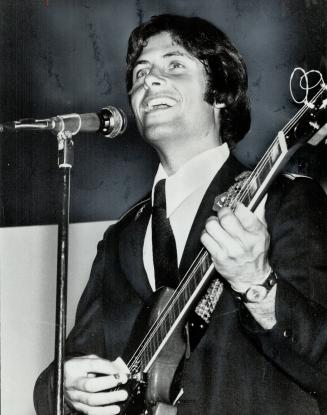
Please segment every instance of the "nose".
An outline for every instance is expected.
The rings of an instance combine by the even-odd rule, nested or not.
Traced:
[[[165,80],[166,79],[162,76],[161,75],[158,69],[152,68],[151,69],[144,79],[144,88],[147,89],[160,86],[164,84]]]

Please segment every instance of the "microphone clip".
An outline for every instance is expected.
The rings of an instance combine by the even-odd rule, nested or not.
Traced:
[[[71,131],[67,131],[61,130],[63,131],[58,132],[57,136],[58,148],[58,167],[61,168],[70,168],[70,170],[73,166],[74,156],[74,142],[72,138],[73,134]],[[76,134],[77,132],[73,133]]]

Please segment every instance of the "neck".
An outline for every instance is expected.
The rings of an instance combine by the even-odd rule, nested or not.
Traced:
[[[215,139],[209,142],[204,143],[199,140],[191,145],[186,142],[184,146],[177,147],[173,141],[171,146],[165,145],[165,148],[156,148],[157,153],[159,157],[161,163],[168,176],[169,176],[177,172],[183,165],[196,156],[206,151],[216,147],[221,144],[220,140]]]

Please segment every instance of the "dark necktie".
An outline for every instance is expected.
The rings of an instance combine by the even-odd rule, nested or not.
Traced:
[[[152,215],[152,235],[153,253],[156,287],[167,286],[175,289],[178,284],[178,270],[176,246],[175,240],[170,223],[166,213],[165,179],[162,179],[156,184],[154,192],[154,197]]]

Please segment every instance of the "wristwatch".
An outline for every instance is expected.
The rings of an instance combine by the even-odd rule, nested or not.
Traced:
[[[277,277],[274,271],[272,269],[265,281],[261,284],[257,284],[253,285],[247,289],[245,293],[241,293],[234,291],[236,298],[244,303],[258,303],[265,299],[272,288],[277,282]]]

